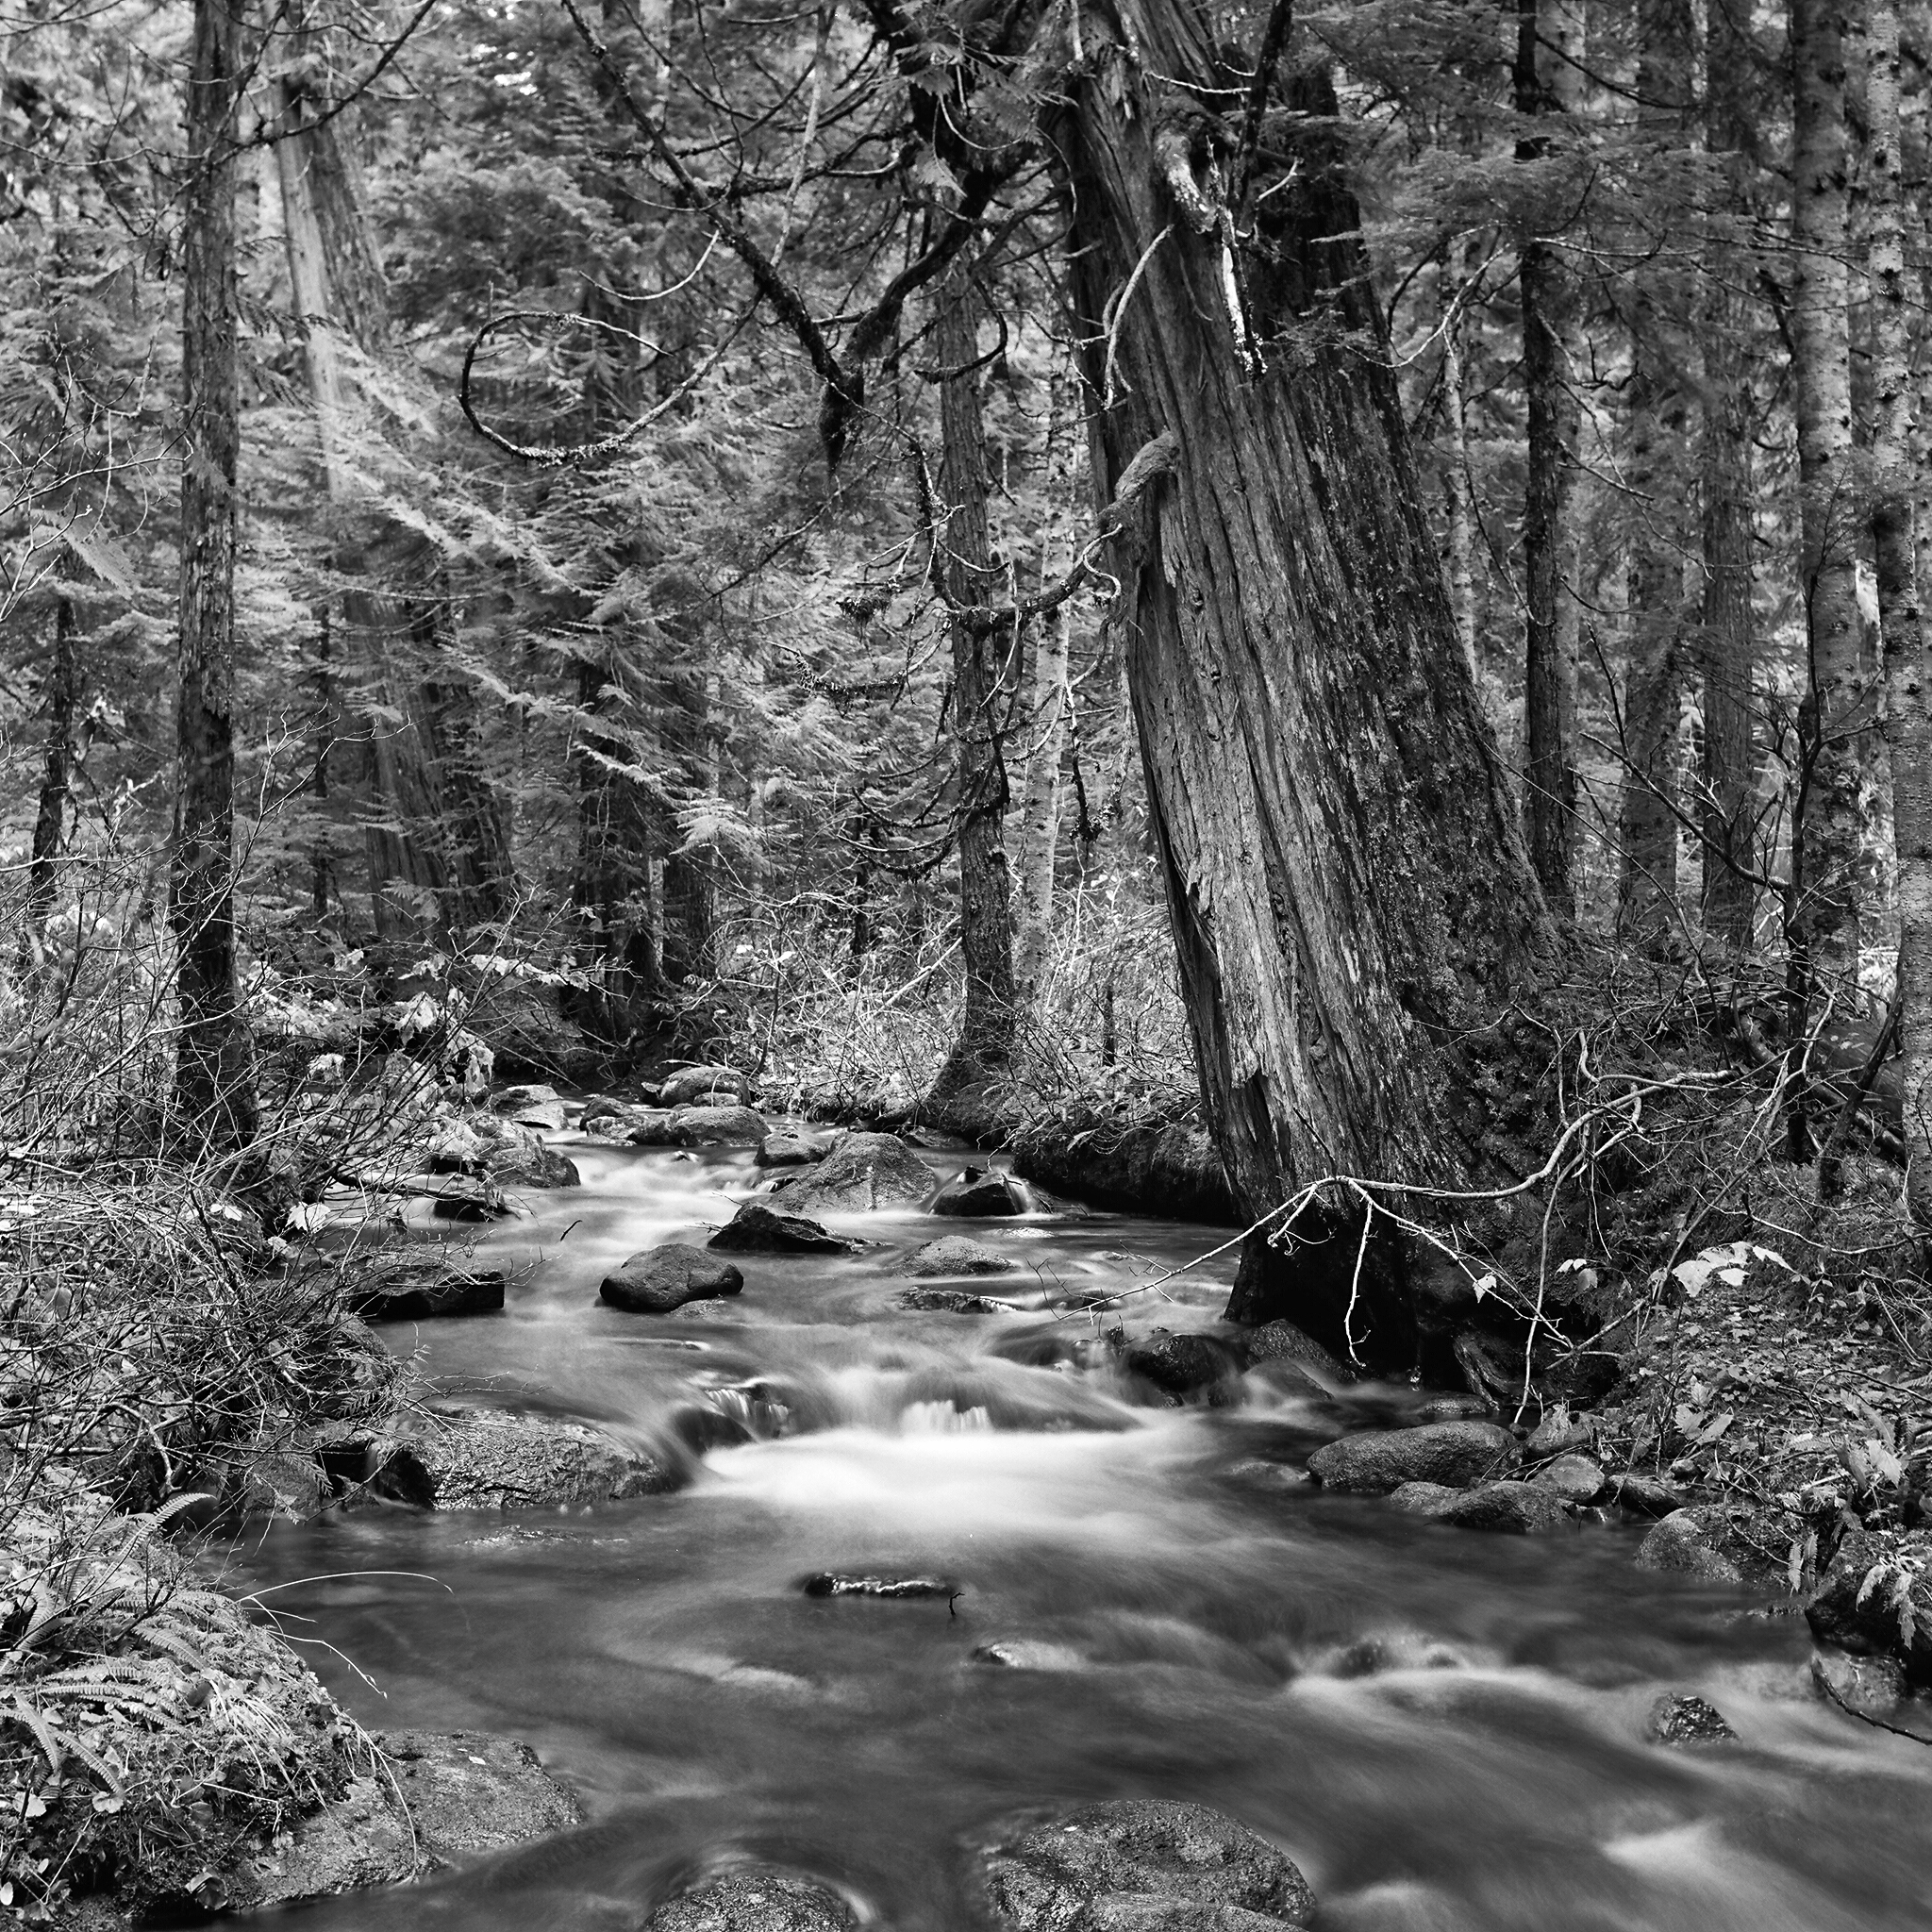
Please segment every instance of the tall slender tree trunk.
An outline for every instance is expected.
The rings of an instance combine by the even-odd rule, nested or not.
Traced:
[[[1795,89],[1793,146],[1791,321],[1802,515],[1802,582],[1808,641],[1807,784],[1794,840],[1793,872],[1798,894],[1799,959],[1794,993],[1807,1007],[1812,992],[1855,999],[1860,933],[1857,886],[1864,830],[1862,740],[1875,723],[1863,655],[1855,563],[1860,508],[1854,470],[1847,249],[1848,174],[1843,25],[1839,0],[1790,0]]]
[[[1521,244],[1519,280],[1523,324],[1523,361],[1527,408],[1524,541],[1525,583],[1524,822],[1531,859],[1550,907],[1565,916],[1574,914],[1576,788],[1574,763],[1574,688],[1578,613],[1571,583],[1580,408],[1573,387],[1573,281],[1557,247],[1532,233]],[[1542,120],[1566,114],[1576,86],[1582,39],[1582,15],[1574,0],[1518,0],[1518,39],[1512,77],[1517,111]],[[1538,133],[1519,142],[1518,158],[1533,162],[1551,153],[1551,137]]]
[[[1061,802],[1060,770],[1069,699],[1068,610],[1063,604],[1044,621],[1035,641],[1027,703],[1022,712],[1025,741],[1025,776],[1019,817],[1015,979],[1025,997],[1034,996],[1046,961],[1053,911]]]
[[[1869,260],[1873,300],[1874,415],[1872,450],[1872,520],[1885,685],[1885,733],[1890,760],[1899,903],[1898,998],[1903,1066],[1903,1128],[1908,1155],[1907,1193],[1913,1223],[1932,1237],[1932,695],[1918,574],[1917,480],[1913,472],[1917,398],[1912,364],[1911,310],[1915,291],[1907,275],[1901,142],[1901,68],[1899,18],[1894,0],[1870,0],[1867,175],[1870,220]]]
[[[1625,704],[1625,770],[1621,812],[1620,929],[1640,942],[1656,940],[1677,917],[1678,820],[1676,758],[1685,608],[1682,558],[1690,546],[1682,508],[1686,496],[1682,455],[1689,443],[1689,413],[1682,364],[1690,346],[1681,279],[1663,251],[1649,249],[1634,278],[1630,317],[1632,374],[1626,395],[1629,455],[1627,467],[1636,533],[1629,575],[1630,658]],[[1693,25],[1687,0],[1643,0],[1639,9],[1640,50],[1636,87],[1639,133],[1667,180],[1677,170],[1690,137]]]
[[[1443,332],[1441,383],[1446,440],[1446,473],[1444,480],[1448,590],[1457,630],[1479,690],[1481,675],[1474,578],[1474,515],[1471,497],[1466,413],[1466,390],[1461,335],[1463,320],[1457,308],[1463,283],[1458,242],[1449,243],[1440,281],[1441,325]]]
[[[239,1000],[234,918],[234,602],[240,402],[237,357],[238,297],[235,252],[235,113],[242,79],[238,19],[227,0],[196,0],[186,117],[188,176],[181,242],[183,430],[179,627],[176,702],[177,772],[169,910],[175,945],[179,1016],[175,1083],[175,1106],[184,1134],[202,1144],[234,1146],[253,1139],[258,1126],[251,1044]]]
[[[26,912],[32,952],[37,958],[44,944],[46,923],[56,900],[58,858],[64,841],[73,786],[73,726],[80,691],[73,603],[63,595],[55,604],[53,652],[44,691],[49,708],[37,814],[32,836]]]
[[[1118,0],[1119,31],[1086,11],[1086,59],[1050,132],[1069,172],[1070,276],[1092,390],[1097,493],[1110,500],[1132,462],[1171,464],[1116,552],[1132,698],[1208,1122],[1242,1208],[1258,1217],[1336,1170],[1389,1181],[1456,1182],[1485,1167],[1453,1043],[1459,1028],[1528,979],[1550,929],[1455,625],[1364,261],[1325,78],[1299,82],[1265,145],[1297,144],[1299,174],[1261,156],[1246,183],[1222,172],[1239,130],[1195,104],[1243,100],[1253,74],[1221,61],[1205,11],[1152,0]],[[1250,1239],[1230,1312],[1243,1321],[1288,1313],[1338,1339],[1348,1327],[1353,1241],[1284,1253],[1258,1235]],[[1365,1345],[1389,1359],[1413,1346],[1391,1314]]]
[[[1707,145],[1724,163],[1714,178],[1705,250],[1702,341],[1705,385],[1701,420],[1701,535],[1704,585],[1699,664],[1703,716],[1700,823],[1703,917],[1708,932],[1731,947],[1748,948],[1754,932],[1755,889],[1747,872],[1759,869],[1753,846],[1755,764],[1752,682],[1755,663],[1752,435],[1755,408],[1748,353],[1750,258],[1730,226],[1743,226],[1749,203],[1745,89],[1750,75],[1749,53],[1731,8],[1715,6],[1708,11],[1706,43]]]
[[[949,1105],[968,1102],[1011,1066],[1016,1025],[1010,879],[1002,836],[1007,787],[1003,742],[998,641],[964,621],[952,625],[955,816],[960,876],[959,922],[965,989],[958,1038],[933,1086],[930,1099]],[[948,512],[944,534],[948,598],[962,606],[987,606],[999,602],[999,578],[991,564],[987,508],[988,461],[980,398],[974,291],[966,275],[954,272],[941,285],[936,339],[943,375],[940,385],[943,454],[941,482]]]

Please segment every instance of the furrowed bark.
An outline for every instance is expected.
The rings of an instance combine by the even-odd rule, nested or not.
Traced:
[[[1898,1027],[1902,1048],[1903,1132],[1907,1153],[1907,1204],[1920,1234],[1932,1236],[1932,701],[1918,572],[1917,486],[1912,458],[1917,425],[1910,315],[1913,289],[1907,275],[1901,146],[1899,17],[1892,0],[1873,0],[1868,18],[1871,64],[1868,91],[1869,265],[1873,296],[1874,402],[1871,509],[1885,685],[1885,735],[1890,761],[1899,901]],[[1833,1178],[1821,1158],[1820,1191],[1829,1189]]]
[[[176,948],[178,1026],[174,1097],[180,1131],[192,1143],[233,1148],[254,1138],[258,1124],[252,1049],[239,1000],[234,918],[234,593],[240,405],[237,343],[234,124],[242,81],[239,20],[225,0],[196,0],[186,120],[189,175],[181,238],[183,441],[179,625],[176,700],[177,772],[169,909]]]
[[[1359,216],[1329,145],[1303,132],[1296,180],[1263,183],[1255,244],[1237,257],[1216,206],[1217,129],[1198,103],[1233,89],[1200,14],[1151,0],[1121,0],[1117,36],[1087,13],[1088,59],[1051,131],[1068,171],[1072,291],[1094,399],[1095,480],[1103,498],[1156,435],[1174,437],[1174,462],[1116,549],[1130,686],[1208,1123],[1241,1206],[1257,1217],[1334,1170],[1411,1182],[1462,1181],[1485,1167],[1457,1069],[1456,1029],[1524,983],[1551,934],[1447,599],[1358,240]],[[1293,1261],[1252,1239],[1230,1313],[1248,1321],[1286,1312],[1339,1330],[1349,1286],[1317,1252]],[[1299,82],[1293,105],[1332,116],[1333,93],[1320,78]]]
[[[1040,624],[1034,648],[1029,704],[1024,708],[1025,779],[1019,819],[1015,977],[1024,996],[1035,995],[1046,958],[1053,908],[1060,812],[1060,768],[1068,695],[1068,617],[1063,605]]]

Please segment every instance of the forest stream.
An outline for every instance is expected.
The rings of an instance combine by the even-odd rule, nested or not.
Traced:
[[[429,1926],[508,1932],[627,1927],[695,1874],[764,1859],[815,1873],[847,1893],[862,1923],[923,1932],[976,1924],[970,1852],[1025,1807],[1112,1796],[1187,1798],[1217,1807],[1280,1842],[1309,1876],[1324,1926],[1391,1932],[1888,1932],[1932,1924],[1932,1753],[1824,1705],[1811,1690],[1805,1621],[1756,1597],[1633,1567],[1638,1526],[1607,1523],[1549,1539],[1463,1533],[1296,1480],[1305,1455],[1353,1426],[1385,1425],[1421,1400],[1406,1386],[1357,1385],[1318,1400],[1299,1379],[1250,1374],[1239,1407],[1156,1407],[1133,1401],[1101,1327],[1210,1326],[1226,1297],[1232,1254],[1101,1316],[1046,1308],[972,1315],[902,1310],[907,1252],[962,1224],[907,1211],[827,1220],[874,1244],[854,1257],[745,1256],[742,1295],[645,1317],[599,1305],[598,1279],[631,1252],[719,1223],[766,1178],[745,1152],[636,1151],[564,1137],[585,1186],[528,1196],[533,1215],[486,1231],[480,1250],[536,1263],[502,1314],[387,1330],[441,1386],[597,1421],[693,1469],[684,1489],[583,1510],[486,1517],[377,1507],[258,1534],[216,1555],[227,1588],[261,1591],[333,1692],[370,1726],[494,1731],[526,1739],[586,1802],[587,1827],[412,1885],[287,1909],[307,1931]],[[1124,1291],[1225,1239],[1203,1226],[1091,1213],[964,1224],[1027,1269],[985,1287],[1021,1303]],[[1669,1749],[1645,1736],[1651,1707],[1674,1690],[1707,1696],[1740,1734],[1736,1743]],[[947,1577],[958,1593],[896,1601],[811,1598],[800,1584],[824,1571]]]

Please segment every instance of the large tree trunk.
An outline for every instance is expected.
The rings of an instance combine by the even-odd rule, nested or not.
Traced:
[[[1809,650],[1808,779],[1794,841],[1793,870],[1798,900],[1799,951],[1794,985],[1801,1007],[1815,990],[1844,1003],[1854,998],[1860,937],[1857,885],[1863,836],[1863,740],[1874,723],[1862,651],[1855,571],[1859,506],[1854,471],[1847,256],[1848,172],[1842,24],[1836,0],[1791,0],[1791,31],[1795,77],[1791,322],[1802,511],[1802,570]]]
[[[1869,257],[1873,299],[1874,414],[1872,451],[1872,519],[1886,692],[1885,732],[1890,758],[1899,903],[1898,1002],[1903,1064],[1903,1129],[1908,1155],[1907,1192],[1912,1219],[1922,1234],[1932,1235],[1932,700],[1918,579],[1917,482],[1913,473],[1916,403],[1909,319],[1914,291],[1907,277],[1901,163],[1899,19],[1893,0],[1873,0],[1870,14],[1867,175],[1870,220]]]
[[[930,1100],[952,1107],[970,1102],[1011,1066],[1015,1040],[1015,988],[1009,873],[1002,837],[1007,784],[1003,749],[1002,682],[997,640],[971,622],[956,618],[952,625],[955,817],[960,877],[960,946],[966,985],[958,1037],[931,1091]],[[974,291],[966,274],[953,273],[941,287],[936,341],[943,374],[940,386],[943,455],[941,483],[947,512],[943,535],[947,597],[960,607],[986,607],[999,602],[1000,575],[991,563],[987,509],[987,456],[980,396]]]
[[[1575,661],[1579,615],[1571,584],[1580,409],[1574,391],[1571,345],[1574,294],[1558,249],[1533,234],[1521,244],[1519,275],[1526,405],[1526,487],[1524,525],[1525,625],[1524,809],[1530,857],[1550,906],[1564,915],[1574,914],[1576,786],[1574,759]],[[1571,0],[1518,0],[1519,25],[1512,87],[1518,112],[1537,119],[1565,114],[1577,85],[1582,39],[1580,8]],[[1551,151],[1548,137],[1538,135],[1519,143],[1519,159],[1538,161]]]
[[[367,743],[377,809],[364,830],[377,930],[404,933],[420,928],[426,908],[435,923],[460,928],[500,913],[511,870],[503,810],[475,756],[475,704],[448,676],[452,641],[447,598],[400,598],[372,587],[373,557],[344,537],[333,560],[343,582],[340,635],[348,683],[363,702],[359,729]],[[334,120],[317,122],[313,106],[292,79],[283,76],[272,89],[280,139],[275,144],[288,265],[330,503],[346,524],[360,496],[349,453],[354,413],[353,357],[394,364],[395,351],[386,290]],[[385,526],[375,540],[392,548],[416,548],[415,539]],[[455,761],[445,770],[438,754],[447,749]]]
[[[1472,501],[1466,420],[1467,397],[1461,340],[1462,319],[1457,308],[1463,282],[1459,242],[1451,242],[1440,279],[1441,325],[1443,331],[1441,382],[1446,441],[1446,473],[1444,480],[1448,589],[1457,630],[1479,690],[1482,678],[1474,577],[1474,507]]]
[[[1242,98],[1247,78],[1217,61],[1210,21],[1168,0],[1119,0],[1117,38],[1087,11],[1087,60],[1054,132],[1069,173],[1073,295],[1093,390],[1096,483],[1111,498],[1134,458],[1173,463],[1114,558],[1124,590],[1128,675],[1208,1122],[1241,1206],[1257,1217],[1333,1172],[1413,1183],[1459,1182],[1483,1167],[1454,1043],[1457,1029],[1523,985],[1549,929],[1449,606],[1357,235],[1358,215],[1333,145],[1273,121],[1269,147],[1298,139],[1301,175],[1288,186],[1274,158],[1258,166],[1251,204],[1257,235],[1237,263],[1214,143],[1232,135],[1191,102]],[[1288,1258],[1252,1237],[1231,1311],[1240,1320],[1289,1313],[1341,1332],[1354,1242]],[[1336,108],[1324,80],[1301,90],[1317,128]],[[1376,1353],[1399,1356],[1407,1338],[1375,1335]]]
[[[1711,8],[1706,46],[1707,146],[1724,160],[1710,191],[1722,205],[1706,245],[1702,340],[1705,383],[1701,425],[1703,600],[1700,659],[1703,718],[1700,826],[1703,915],[1707,932],[1731,946],[1745,949],[1752,940],[1755,890],[1747,872],[1758,869],[1753,838],[1755,769],[1752,681],[1756,649],[1753,612],[1753,427],[1755,406],[1748,358],[1750,258],[1725,225],[1745,219],[1748,175],[1744,149],[1750,133],[1744,92],[1750,77],[1748,48],[1728,8]]]
[[[181,239],[183,439],[176,717],[177,774],[169,912],[177,950],[178,1028],[174,1098],[185,1136],[201,1145],[236,1146],[252,1139],[258,1127],[252,1051],[238,995],[234,922],[233,657],[240,399],[237,357],[234,121],[242,80],[239,24],[226,0],[196,0],[186,121],[189,175]]]

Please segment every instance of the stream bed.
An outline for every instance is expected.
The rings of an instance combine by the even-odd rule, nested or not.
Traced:
[[[653,1317],[601,1307],[597,1282],[629,1253],[719,1224],[766,1176],[743,1151],[683,1156],[562,1139],[585,1186],[523,1196],[535,1214],[484,1233],[479,1254],[536,1263],[503,1312],[385,1330],[443,1387],[598,1422],[692,1468],[683,1490],[581,1510],[481,1516],[371,1508],[252,1536],[225,1553],[225,1585],[266,1597],[335,1695],[371,1728],[490,1729],[527,1740],[587,1805],[584,1829],[399,1888],[274,1913],[307,1932],[618,1932],[695,1874],[761,1858],[806,1869],[846,1891],[863,1921],[909,1932],[977,1927],[970,1850],[1026,1808],[1108,1797],[1179,1797],[1215,1806],[1281,1843],[1316,1889],[1320,1927],[1413,1932],[1916,1932],[1932,1925],[1932,1750],[1857,1723],[1811,1692],[1805,1621],[1744,1594],[1633,1567],[1639,1527],[1605,1524],[1549,1539],[1464,1533],[1292,1480],[1307,1453],[1350,1427],[1383,1425],[1418,1398],[1384,1384],[1317,1399],[1293,1374],[1251,1374],[1240,1407],[1156,1407],[1133,1401],[1100,1331],[1210,1327],[1225,1299],[1233,1255],[1107,1312],[912,1313],[894,1307],[911,1248],[958,1231],[1019,1257],[1025,1272],[960,1285],[1002,1296],[1122,1291],[1226,1239],[1208,1228],[1095,1213],[966,1224],[907,1211],[825,1219],[877,1244],[852,1257],[741,1255],[742,1295]],[[1701,1692],[1732,1722],[1739,1742],[1680,1750],[1647,1741],[1646,1716],[1665,1691]],[[887,1602],[807,1597],[800,1581],[826,1570],[946,1575],[958,1596]]]

